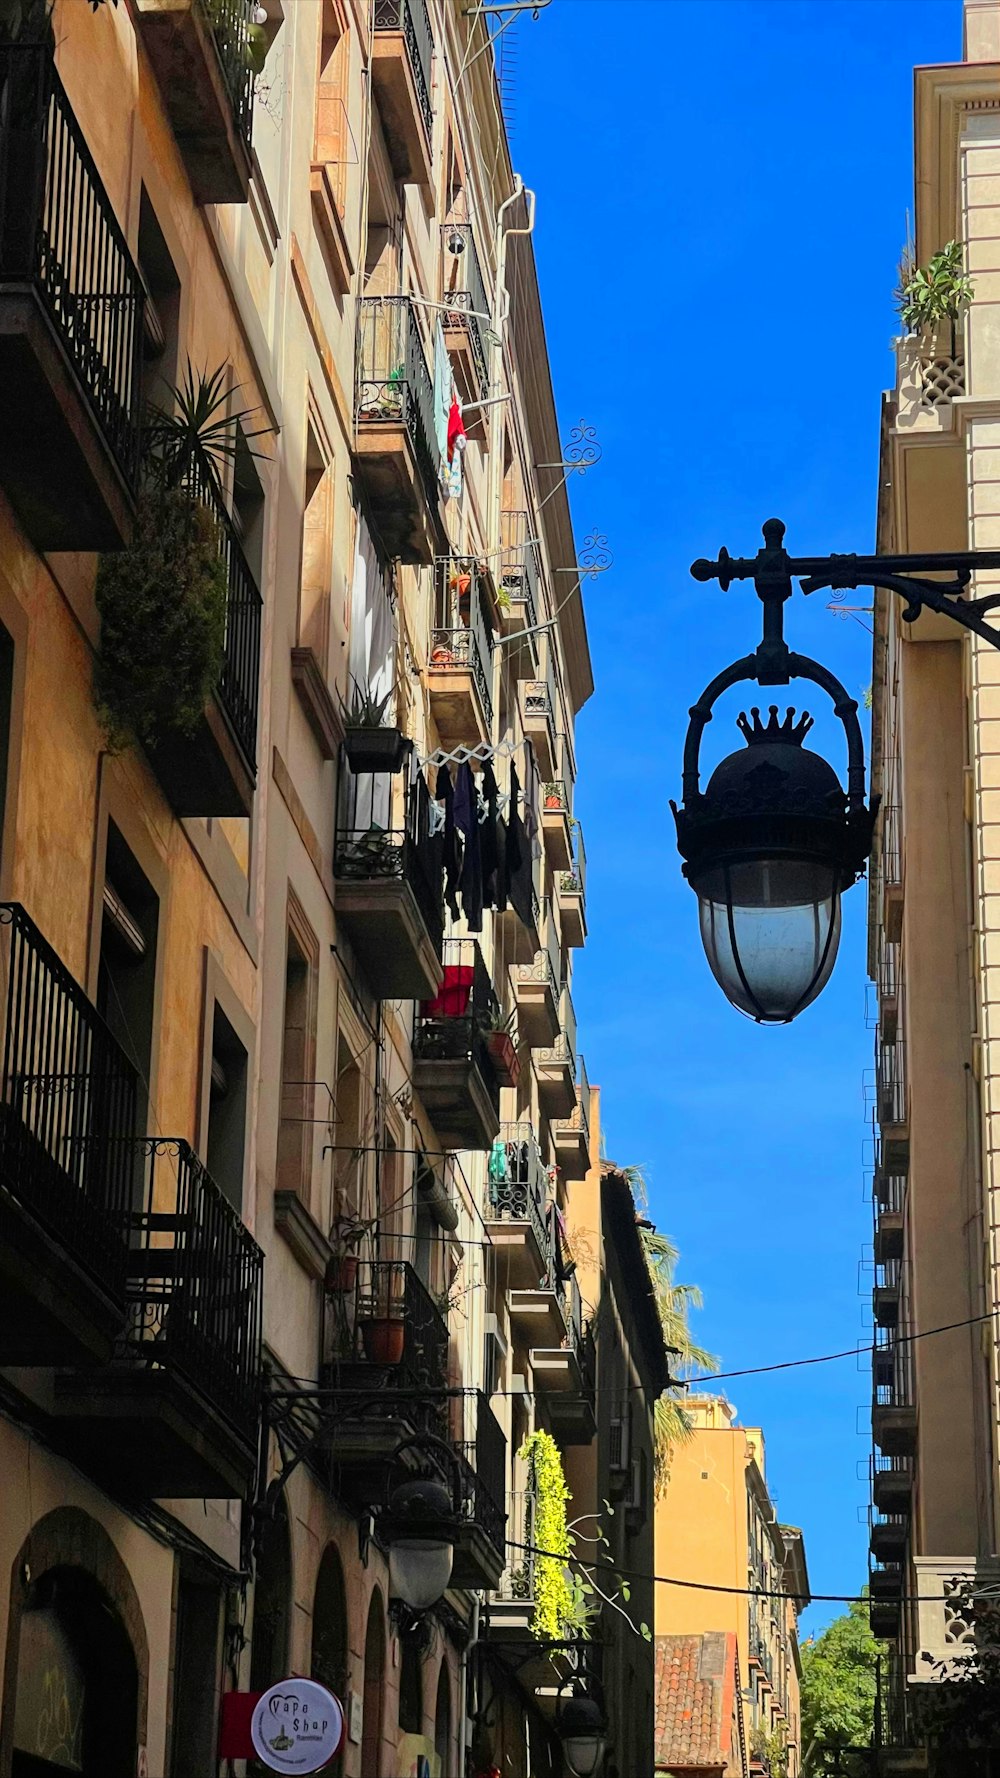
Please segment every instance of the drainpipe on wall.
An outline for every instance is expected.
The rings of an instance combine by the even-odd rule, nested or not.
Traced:
[[[492,334],[490,392],[492,396],[500,395],[503,378],[503,345],[504,331],[509,315],[510,301],[506,286],[507,243],[514,236],[531,235],[535,220],[535,193],[524,186],[520,175],[514,174],[514,191],[497,209],[495,246],[496,278],[492,315]],[[505,403],[500,402],[489,410],[490,422],[489,488],[487,506],[489,533],[487,546],[490,560],[498,563],[501,544],[501,515],[503,480],[503,428]],[[528,218],[526,226],[505,227],[506,214],[523,196],[527,204]]]

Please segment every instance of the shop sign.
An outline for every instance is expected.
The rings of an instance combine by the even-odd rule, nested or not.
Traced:
[[[335,1757],[343,1739],[345,1720],[342,1706],[334,1694],[314,1680],[288,1678],[272,1686],[259,1697],[251,1718],[251,1740],[256,1754],[267,1767],[279,1773],[304,1774],[317,1772]]]

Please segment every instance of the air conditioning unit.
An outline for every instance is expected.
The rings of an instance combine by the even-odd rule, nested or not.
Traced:
[[[643,1465],[640,1459],[634,1457],[629,1464],[629,1480],[628,1487],[624,1502],[626,1509],[636,1512],[645,1512]]]
[[[629,1422],[626,1415],[611,1418],[609,1428],[609,1467],[613,1474],[621,1475],[629,1469]]]

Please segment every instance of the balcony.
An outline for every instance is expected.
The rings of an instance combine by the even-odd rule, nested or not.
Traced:
[[[469,558],[443,557],[437,561],[437,621],[430,633],[427,657],[427,685],[432,716],[443,746],[449,748],[461,744],[472,747],[490,742],[493,721],[493,618],[487,577],[476,560]]]
[[[0,435],[0,483],[31,543],[45,551],[121,549],[131,540],[137,479],[141,409],[140,369],[143,299],[140,277],[92,157],[46,48],[0,45],[0,91],[4,94],[0,127],[0,372],[5,418]]]
[[[208,506],[216,523],[220,552],[227,568],[228,594],[223,664],[216,689],[192,735],[165,733],[149,750],[152,766],[175,813],[181,817],[246,816],[252,815],[257,771],[257,745],[262,599],[231,519],[214,490],[205,483],[192,484],[192,496]]]
[[[463,1396],[463,1437],[458,1447],[461,1506],[461,1527],[455,1542],[451,1586],[490,1590],[498,1584],[506,1560],[506,1437],[481,1390]]]
[[[954,401],[966,395],[964,343],[953,329],[952,337],[935,339],[908,335],[896,341],[897,374],[896,379],[896,429],[898,433],[939,439],[942,434],[954,431]]]
[[[345,1392],[337,1406],[324,1454],[333,1491],[353,1502],[367,1502],[384,1497],[386,1466],[400,1442],[419,1429],[443,1433],[439,1408],[418,1397],[446,1389],[448,1378],[448,1330],[446,1322],[412,1265],[405,1260],[361,1259],[351,1290],[326,1295],[323,1382],[328,1390]],[[351,1399],[369,1391],[384,1397],[384,1407],[351,1414]]]
[[[522,1489],[507,1494],[507,1564],[502,1572],[490,1603],[490,1636],[499,1639],[515,1637],[528,1643],[534,1611],[535,1579],[534,1530],[537,1508],[533,1489]]]
[[[150,62],[197,203],[229,204],[247,202],[251,170],[251,139],[254,95],[249,36],[254,10],[253,0],[135,0],[139,34]]]
[[[527,679],[519,682],[518,691],[522,728],[525,735],[532,742],[542,779],[549,782],[554,775],[556,758],[555,697],[554,685],[550,675],[542,678]]]
[[[869,1597],[869,1621],[873,1635],[882,1640],[893,1640],[898,1636],[901,1622],[901,1605],[899,1600],[878,1600]]]
[[[897,1370],[897,1375],[889,1382],[874,1381],[872,1427],[875,1446],[884,1456],[893,1458],[912,1457],[916,1450],[917,1436],[917,1410],[908,1397],[908,1391]]]
[[[567,1180],[582,1180],[590,1168],[590,1087],[583,1055],[578,1057],[575,1087],[575,1105],[567,1118],[553,1119],[549,1126],[559,1168]]]
[[[138,1084],[134,1069],[84,993],[19,904],[0,904],[0,954],[3,980],[4,1060],[0,1106],[0,1364],[18,1366],[107,1363],[125,1320],[126,1220],[131,1199],[132,1171],[126,1144],[136,1127]]]
[[[869,1592],[871,1600],[881,1602],[898,1602],[902,1594],[902,1570],[898,1563],[877,1567],[871,1571],[869,1579]]]
[[[900,1296],[900,1261],[890,1260],[883,1265],[877,1265],[875,1285],[873,1291],[873,1305],[875,1324],[880,1328],[895,1329],[898,1324]]]
[[[542,787],[542,827],[545,850],[550,869],[555,874],[569,871],[573,861],[572,852],[572,822],[569,790],[565,780],[555,779],[544,783]]]
[[[889,1042],[895,1041],[898,1033],[898,1023],[900,996],[900,975],[899,946],[887,940],[883,926],[879,935],[877,966],[877,980],[879,1007],[879,1029],[882,1037]]]
[[[135,1192],[142,1207],[128,1214],[129,1244],[126,1263],[127,1317],[110,1367],[86,1372],[63,1372],[56,1377],[55,1400],[61,1440],[73,1457],[123,1493],[158,1498],[239,1498],[245,1495],[255,1472],[259,1426],[262,1254],[231,1205],[184,1140],[151,1137],[123,1145],[133,1164]]]
[[[559,1031],[553,1044],[543,1048],[532,1048],[532,1060],[540,1104],[548,1117],[557,1119],[570,1117],[576,1105],[576,1078],[577,1070],[575,1013],[568,985],[561,988],[559,1007]]]
[[[413,1040],[413,1081],[443,1149],[489,1150],[499,1132],[500,1087],[488,1044],[499,1008],[479,946],[474,940],[446,940],[444,946],[444,981],[438,998],[423,1003],[415,1025]]]
[[[876,1561],[883,1564],[900,1564],[904,1558],[909,1530],[909,1522],[907,1517],[895,1514],[886,1514],[876,1511],[870,1517],[870,1550]]]
[[[431,93],[433,42],[426,0],[375,0],[371,77],[386,142],[396,179],[430,189],[432,182],[431,148],[433,128]]]
[[[556,898],[563,941],[568,948],[581,948],[585,943],[587,935],[586,914],[586,857],[581,826],[577,820],[570,820],[571,858],[569,868],[556,874],[555,880]]]
[[[406,827],[383,829],[371,820],[366,827],[358,824],[357,804],[352,811],[355,825],[338,829],[334,856],[335,904],[338,930],[343,929],[377,999],[424,999],[436,993],[442,976],[441,954],[444,914],[440,843],[431,836],[430,796],[421,773],[406,791]],[[341,771],[342,783],[347,783],[349,771],[345,760]]]
[[[511,1290],[508,1294],[509,1319],[516,1345],[523,1350],[546,1352],[562,1348],[568,1334],[568,1309],[563,1286],[557,1279],[554,1255],[549,1260],[546,1272],[532,1287],[521,1290]]]
[[[354,472],[367,500],[386,553],[410,563],[431,563],[444,536],[440,508],[440,459],[435,430],[433,385],[415,308],[406,296],[362,298],[358,305],[358,341]]]
[[[882,811],[881,834],[881,873],[883,927],[886,941],[896,946],[901,941],[904,896],[903,859],[901,832],[901,812],[898,806],[887,804]]]
[[[912,1466],[909,1459],[884,1456],[876,1453],[872,1460],[872,1498],[874,1507],[882,1514],[899,1516],[911,1512],[913,1483]]]
[[[559,1346],[531,1348],[531,1366],[536,1389],[543,1398],[553,1434],[564,1444],[589,1444],[596,1433],[594,1372],[592,1339],[584,1326],[579,1285],[574,1275],[562,1285],[562,1304],[565,1332]]]
[[[497,1280],[504,1289],[532,1289],[548,1271],[551,1256],[545,1209],[549,1195],[549,1178],[533,1129],[529,1123],[502,1124],[499,1137],[490,1156],[484,1213],[485,1232],[495,1255]]]
[[[899,1040],[895,1042],[879,1041],[876,1062],[876,1112],[881,1131],[881,1163],[888,1174],[904,1176],[908,1173],[910,1148],[909,1101],[905,1042]]]
[[[914,1593],[917,1599],[917,1650],[910,1682],[940,1683],[948,1674],[952,1661],[968,1656],[977,1646],[975,1606],[969,1600],[973,1590],[988,1599],[995,1599],[1000,1583],[1000,1566],[995,1559],[967,1555],[954,1557],[914,1556],[913,1562]],[[959,1666],[953,1677],[961,1677],[963,1669]]]
[[[531,515],[525,510],[504,510],[501,515],[501,584],[506,597],[506,609],[503,616],[504,633],[513,636],[524,630],[531,630],[538,624],[541,607],[540,570],[537,544],[530,521]],[[518,666],[529,676],[538,669],[538,635],[529,635],[522,639],[516,650]]]
[[[471,224],[459,222],[444,224],[441,229],[443,276],[442,300],[448,306],[443,318],[446,345],[465,399],[470,401],[484,399],[489,393],[491,349],[488,318],[490,309]]]
[[[515,964],[510,971],[511,985],[518,1017],[518,1028],[522,1038],[531,1048],[554,1044],[560,1032],[560,1008],[558,974],[559,965],[554,953],[551,915],[547,914],[548,943],[528,962]]]

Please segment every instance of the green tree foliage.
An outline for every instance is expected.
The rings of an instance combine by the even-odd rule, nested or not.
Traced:
[[[840,1747],[868,1747],[873,1735],[877,1661],[884,1648],[871,1632],[867,1600],[853,1602],[846,1613],[834,1620],[816,1641],[805,1644],[802,1654],[801,1714],[803,1758],[803,1773],[807,1775],[823,1770],[822,1750]]]
[[[680,1252],[667,1236],[647,1227],[641,1229],[641,1237],[667,1350],[671,1357],[671,1371],[679,1380],[719,1369],[719,1359],[694,1341],[689,1322],[690,1311],[702,1307],[702,1295],[698,1286],[675,1282],[675,1270]],[[672,1451],[691,1437],[691,1421],[684,1408],[684,1391],[679,1388],[665,1391],[656,1404],[654,1429],[655,1445],[654,1453],[656,1493],[661,1496],[668,1480]],[[646,1184],[640,1168],[630,1167],[623,1170],[629,1181],[638,1209],[644,1210],[646,1205]]]

